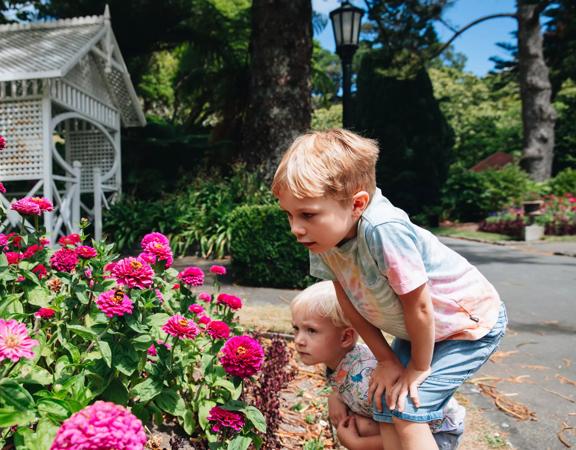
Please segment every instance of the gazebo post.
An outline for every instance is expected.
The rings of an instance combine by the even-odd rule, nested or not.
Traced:
[[[80,232],[80,212],[81,204],[80,206],[81,198],[81,162],[77,161],[73,161],[73,166],[74,178],[78,181],[73,188],[74,189],[74,195],[72,201],[72,225],[74,234]]]
[[[99,167],[95,167],[93,170],[94,194],[94,204],[93,208],[94,212],[94,228],[95,232],[94,238],[97,240],[101,240],[102,236],[102,190],[101,171]]]
[[[52,112],[50,94],[50,81],[44,79],[42,91],[42,131],[43,153],[43,196],[53,203],[52,180],[53,171],[52,160],[52,132],[51,128]],[[52,236],[53,232],[53,212],[44,212],[44,219],[45,232],[49,237],[52,246],[57,236]]]

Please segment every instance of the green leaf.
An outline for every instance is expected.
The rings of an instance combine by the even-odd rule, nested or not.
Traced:
[[[101,395],[103,399],[119,404],[126,404],[129,399],[129,394],[127,389],[122,382],[118,379],[113,379],[106,389]]]
[[[263,433],[266,433],[266,421],[263,415],[260,410],[253,406],[247,406],[241,410],[246,416],[249,421],[254,425],[257,430]]]
[[[3,298],[2,305],[0,308],[0,317],[7,318],[15,314],[22,314],[24,311],[23,306],[19,299],[23,294],[22,292],[17,294],[11,294],[7,295]]]
[[[248,448],[252,441],[252,439],[248,437],[242,436],[236,436],[233,440],[229,442],[227,449],[230,450],[245,450]]]
[[[179,420],[180,423],[183,428],[188,435],[192,435],[196,428],[196,424],[193,413],[190,409],[187,409],[184,415],[183,420]]]
[[[98,336],[95,332],[83,326],[79,325],[67,325],[67,329],[73,333],[87,340],[91,341]]]
[[[30,393],[16,382],[13,380],[5,379],[0,381],[0,399],[7,405],[12,406],[21,411],[31,410],[34,406],[34,401]]]
[[[138,368],[140,360],[140,356],[138,352],[131,346],[126,347],[116,347],[115,352],[113,358],[113,366],[119,371],[127,376],[131,376]]]
[[[35,384],[43,386],[50,385],[53,381],[53,377],[51,373],[41,367],[37,366],[24,365],[21,369],[17,381],[23,384]]]
[[[51,420],[44,418],[38,422],[34,436],[34,440],[29,442],[34,445],[30,447],[35,450],[49,450],[54,440],[56,435],[59,428],[58,426],[54,424]],[[27,442],[28,445],[28,439]]]
[[[152,336],[144,334],[146,335],[141,335],[131,340],[131,341],[134,345],[135,349],[140,350],[147,350],[153,342]]]
[[[16,425],[20,426],[24,426],[32,422],[35,418],[33,411],[19,411],[15,409],[10,407],[0,408],[0,428],[4,428]]]
[[[166,389],[158,396],[154,400],[157,406],[166,412],[174,416],[184,417],[187,410],[186,405],[184,401],[181,397],[178,392],[172,389]]]
[[[152,328],[159,328],[166,323],[170,316],[168,314],[164,313],[155,313],[157,314],[150,315],[146,320],[146,324]]]
[[[87,295],[86,294],[86,287],[84,286],[78,285],[74,287],[74,292],[80,303],[85,304],[85,305],[89,303],[89,299]]]
[[[27,293],[28,303],[36,306],[43,307],[48,307],[50,303],[50,296],[49,292],[45,289],[41,287],[36,287]]]
[[[215,402],[208,400],[204,400],[206,401],[201,402],[198,409],[198,420],[200,425],[203,430],[206,430],[209,424],[207,419],[210,411],[216,404]]]
[[[162,392],[162,385],[154,379],[148,378],[143,382],[133,387],[130,393],[131,397],[139,397],[139,401],[144,403],[150,401]]]
[[[56,421],[61,422],[68,418],[70,416],[71,412],[66,401],[53,398],[48,398],[39,400],[37,404],[38,411],[41,416],[46,416]]]
[[[222,378],[217,378],[214,384],[214,386],[218,386],[222,387],[228,391],[231,395],[233,400],[237,400],[240,396],[242,393],[242,383],[237,386],[236,386],[230,381],[226,379]]]
[[[110,346],[106,341],[100,340],[102,341],[97,341],[98,346],[101,354],[108,367],[112,368],[112,354]]]

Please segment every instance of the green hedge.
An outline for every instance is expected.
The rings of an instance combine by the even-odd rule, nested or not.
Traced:
[[[231,230],[231,249],[233,278],[239,283],[247,285],[281,288],[302,288],[310,284],[313,278],[308,275],[309,269],[309,260],[308,251],[296,241],[290,230],[285,213],[276,205],[256,205],[254,206],[242,206],[235,209],[230,216]]]

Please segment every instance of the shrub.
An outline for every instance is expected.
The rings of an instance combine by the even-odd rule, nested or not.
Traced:
[[[475,221],[487,216],[490,212],[499,211],[507,207],[520,202],[526,193],[533,187],[528,175],[515,165],[508,165],[501,169],[481,172],[473,172],[455,163],[450,169],[449,177],[443,189],[442,203],[445,215],[454,220],[469,221]]]
[[[576,169],[566,168],[549,181],[548,184],[550,191],[550,193],[559,196],[564,194],[569,193],[576,195]]]
[[[231,250],[233,274],[237,281],[248,285],[284,288],[301,288],[310,283],[311,278],[308,274],[309,268],[309,258],[307,250],[299,244],[291,233],[285,214],[277,205],[261,205],[237,207],[231,215]]]

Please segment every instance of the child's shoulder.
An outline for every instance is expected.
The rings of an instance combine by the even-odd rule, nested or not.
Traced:
[[[366,227],[371,228],[387,223],[392,223],[396,222],[401,223],[410,223],[409,218],[405,211],[394,206],[387,198],[383,196],[380,190],[377,188],[367,208],[361,216]]]

